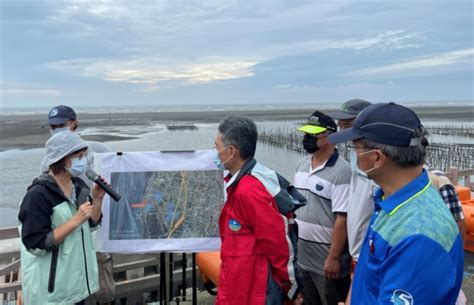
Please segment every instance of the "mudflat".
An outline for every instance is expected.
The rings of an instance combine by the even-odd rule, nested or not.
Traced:
[[[148,126],[161,123],[165,124],[188,123],[217,123],[226,116],[232,114],[238,114],[245,115],[257,121],[266,120],[276,121],[281,120],[299,120],[304,121],[316,108],[280,109],[274,109],[219,111],[158,112],[120,112],[100,113],[78,113],[80,128],[95,127],[116,127],[120,130],[120,126]],[[0,114],[0,151],[12,149],[26,149],[42,147],[50,135],[48,127],[42,128],[46,123],[47,113],[43,114],[26,114],[10,115]],[[446,121],[461,120],[468,121],[474,119],[474,106],[422,106],[411,108],[423,119]],[[134,136],[124,137],[102,134],[83,136],[84,139],[104,142],[130,139]],[[318,109],[326,113],[338,110],[336,109]]]

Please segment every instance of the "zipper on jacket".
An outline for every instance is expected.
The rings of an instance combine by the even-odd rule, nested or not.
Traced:
[[[59,249],[57,246],[54,250],[52,250],[51,262],[49,278],[48,283],[48,292],[50,293],[54,292],[55,286],[55,281],[57,265]]]
[[[89,283],[88,271],[87,264],[86,252],[85,249],[84,234],[83,229],[81,224],[81,232],[82,242],[84,258],[85,265],[85,269],[86,279],[87,287],[89,295],[91,295],[91,293]]]

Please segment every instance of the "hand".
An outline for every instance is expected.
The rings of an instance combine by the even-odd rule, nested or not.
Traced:
[[[331,280],[338,279],[340,276],[340,268],[341,266],[340,261],[338,258],[334,258],[330,256],[328,256],[324,263],[324,268],[325,274],[327,279]]]
[[[96,184],[95,183],[92,192],[92,197],[97,200],[102,200],[105,195],[105,191],[102,189]],[[99,175],[99,179],[107,185],[110,186],[110,185],[103,177]]]
[[[345,305],[345,303],[343,302],[339,302],[338,305]]]
[[[76,213],[73,218],[76,224],[76,227],[78,227],[92,216],[93,212],[93,208],[92,204],[88,201],[79,206],[79,207]]]
[[[292,304],[295,305],[303,305],[303,300],[304,302],[303,295],[300,291],[300,293],[298,293],[297,297],[294,299]]]

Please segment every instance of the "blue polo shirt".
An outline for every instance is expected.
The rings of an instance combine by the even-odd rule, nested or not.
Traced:
[[[449,211],[435,188],[431,186],[427,173],[423,171],[421,175],[389,197],[384,199],[382,190],[378,190],[374,196],[375,208],[362,248],[355,274],[353,284],[351,304],[356,305],[388,304],[405,305],[419,304],[434,305],[454,305],[458,296],[462,281],[464,257],[462,241],[456,225]]]

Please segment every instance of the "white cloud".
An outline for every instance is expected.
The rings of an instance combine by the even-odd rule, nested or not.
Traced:
[[[404,30],[391,30],[373,36],[360,39],[332,40],[321,40],[299,41],[281,44],[276,42],[256,51],[252,55],[244,56],[249,52],[243,48],[239,51],[243,56],[229,57],[215,56],[199,57],[195,60],[190,60],[191,54],[186,57],[174,57],[170,58],[160,52],[156,56],[146,55],[137,55],[119,58],[76,59],[46,63],[47,68],[64,71],[70,71],[86,77],[91,77],[114,82],[123,82],[145,84],[138,91],[145,92],[154,91],[160,88],[166,88],[192,84],[205,84],[219,81],[250,77],[254,76],[253,68],[256,64],[276,58],[286,56],[297,55],[334,49],[351,49],[358,50],[370,48],[392,48],[397,49],[417,46],[415,41],[419,40],[419,33],[408,33]],[[194,52],[192,48],[188,48],[190,53]]]
[[[284,90],[320,90],[321,88],[322,87],[314,86],[301,85],[289,84],[281,84],[283,85],[278,85],[274,86],[274,88]]]
[[[336,49],[346,49],[359,50],[371,48],[390,49],[394,49],[415,48],[420,46],[419,42],[422,36],[418,33],[408,33],[404,30],[391,30],[380,33],[370,37],[362,37],[350,39],[336,40],[322,39],[305,41],[269,46],[264,52],[267,56],[276,57],[301,54]]]
[[[65,2],[37,0],[34,9],[29,10],[32,1],[0,1],[5,17],[1,21],[3,37],[2,51],[5,59],[2,68],[9,82],[5,89],[47,89],[54,83],[54,88],[80,101],[105,99],[122,102],[140,100],[154,102],[161,100],[181,102],[189,97],[185,87],[192,84],[203,100],[220,97],[248,100],[263,100],[282,99],[285,94],[288,101],[297,100],[300,93],[309,95],[324,92],[328,95],[352,90],[359,92],[377,90],[378,86],[389,86],[384,81],[395,78],[403,88],[405,78],[418,86],[429,82],[433,87],[442,82],[468,87],[463,91],[472,94],[466,73],[472,53],[471,37],[472,19],[468,3],[463,1],[448,5],[434,1],[412,1],[408,7],[406,1],[387,1],[382,6],[372,1],[301,1],[293,2],[274,0],[248,1],[193,0],[183,1],[161,0],[73,0]],[[13,90],[2,94],[6,97],[28,100],[27,90]],[[21,47],[23,41],[28,41],[35,53]],[[423,57],[419,54],[434,54],[445,51],[447,47],[456,51]],[[28,91],[54,95],[54,90]],[[32,86],[23,86],[25,74]],[[232,79],[232,86],[220,83]],[[88,79],[78,80],[77,75]],[[424,77],[433,74],[436,78]]]
[[[0,89],[0,94],[11,95],[26,95],[39,96],[37,95],[44,96],[48,96],[53,97],[62,95],[61,94],[61,92],[56,90],[40,90],[20,89]]]
[[[473,64],[474,48],[459,50],[433,55],[431,56],[399,63],[367,68],[352,72],[349,74],[362,75],[375,75],[395,73],[433,68],[443,66],[451,65],[463,62],[470,62],[471,68]]]
[[[394,88],[399,86],[393,81],[386,81],[384,82],[358,82],[346,83],[338,85],[330,86],[323,86],[305,85],[285,84],[274,86],[274,88],[283,90],[296,91],[335,91],[342,90],[346,91],[355,90],[369,90],[379,88]]]
[[[54,62],[46,65],[49,68],[59,70],[67,70],[78,73],[83,76],[100,78],[106,81],[135,83],[147,85],[145,89],[141,89],[141,91],[152,91],[160,87],[160,84],[172,82],[178,85],[189,84],[203,84],[226,80],[234,79],[253,76],[254,74],[252,67],[258,63],[254,60],[215,58],[209,58],[192,61],[188,60],[164,59],[158,59],[150,57],[135,59],[107,60],[75,60]]]

